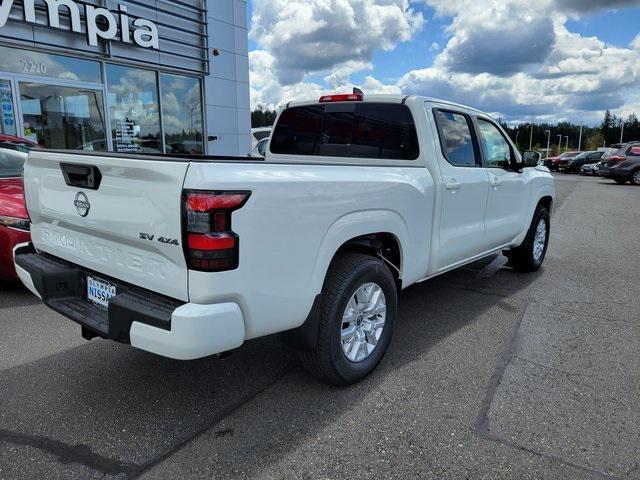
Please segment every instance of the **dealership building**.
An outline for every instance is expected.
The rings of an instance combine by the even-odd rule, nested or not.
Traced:
[[[78,0],[2,0],[0,7],[0,133],[20,136],[35,141],[47,148],[121,152],[239,154],[247,154],[250,149],[250,130],[247,15],[247,6],[244,0],[169,0],[136,1],[98,0],[85,2]]]

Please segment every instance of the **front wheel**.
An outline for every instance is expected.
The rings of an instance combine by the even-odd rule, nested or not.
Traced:
[[[635,170],[631,176],[631,183],[637,186],[640,186],[640,169],[636,170],[636,172]]]
[[[397,313],[397,292],[394,278],[389,268],[378,258],[356,253],[346,253],[340,255],[333,261],[324,284],[320,315],[320,322],[318,342],[313,350],[300,352],[301,361],[306,369],[324,381],[334,385],[348,385],[360,381],[375,369],[383,357],[390,343]]]
[[[541,266],[546,256],[549,241],[550,231],[550,214],[544,206],[539,205],[534,214],[532,223],[522,244],[518,247],[512,248],[508,253],[509,261],[509,265],[518,271],[525,272],[530,272],[537,271]]]

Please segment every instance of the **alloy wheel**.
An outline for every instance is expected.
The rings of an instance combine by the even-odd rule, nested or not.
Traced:
[[[386,298],[382,289],[378,284],[371,282],[360,286],[352,296],[347,304],[342,318],[341,345],[344,354],[351,362],[360,362],[368,358],[375,349],[382,335],[385,326],[386,316]]]
[[[533,255],[535,262],[539,261],[542,257],[546,244],[547,238],[547,225],[544,219],[540,219],[540,220],[536,229],[533,245]]]

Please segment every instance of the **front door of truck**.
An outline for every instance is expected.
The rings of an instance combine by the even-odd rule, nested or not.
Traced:
[[[515,151],[500,128],[489,119],[477,118],[478,136],[489,178],[489,190],[485,224],[485,235],[483,243],[490,248],[500,248],[512,242],[525,228],[525,216],[528,205],[528,185],[525,185],[525,176],[521,170],[514,169],[514,161]]]
[[[441,213],[437,270],[450,268],[483,252],[484,223],[489,189],[487,171],[482,165],[482,160],[472,121],[469,115],[460,111],[443,108],[436,108],[432,110],[436,121],[441,149],[438,156],[440,165],[441,179],[439,193],[441,197]]]

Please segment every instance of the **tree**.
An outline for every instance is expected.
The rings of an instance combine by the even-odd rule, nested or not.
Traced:
[[[272,126],[275,121],[277,115],[276,111],[267,109],[262,105],[258,105],[256,109],[251,113],[251,120],[252,128],[265,127]]]
[[[624,124],[624,141],[633,141],[640,140],[640,122],[636,114],[632,113],[628,117]]]
[[[619,137],[620,130],[617,125],[618,121],[616,116],[611,114],[611,112],[607,109],[602,123],[600,128],[604,141],[608,145],[615,143],[619,141]],[[618,138],[615,138],[617,132]]]

